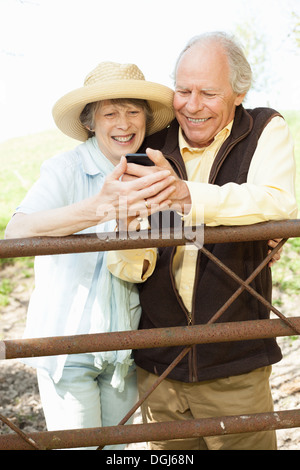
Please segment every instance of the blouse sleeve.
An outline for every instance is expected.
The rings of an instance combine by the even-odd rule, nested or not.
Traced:
[[[21,203],[17,208],[15,212],[30,213],[62,207],[71,203],[71,196],[74,183],[70,173],[70,169],[66,168],[66,164],[63,158],[53,157],[42,164],[39,178],[30,189]]]

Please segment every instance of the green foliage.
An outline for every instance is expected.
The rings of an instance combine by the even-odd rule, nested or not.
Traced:
[[[12,292],[13,288],[11,281],[11,280],[8,279],[4,279],[0,281],[0,306],[5,306],[9,304],[9,294]]]
[[[253,19],[252,17],[237,26],[235,32],[236,36],[241,42],[243,46],[244,52],[251,66],[253,74],[253,80],[252,89],[259,91],[264,90],[269,87],[273,78],[270,74],[267,65],[266,57],[268,56],[268,51],[269,43],[265,32],[258,28],[253,28]]]
[[[300,111],[292,110],[294,111],[280,111],[287,122],[291,131],[294,141],[295,149],[296,171],[296,193],[299,210],[299,217],[300,215]]]
[[[292,32],[294,36],[296,45],[299,47],[300,47],[300,14],[299,14],[294,11],[292,12],[292,16],[294,24],[293,30]]]
[[[1,167],[0,178],[1,197],[0,198],[0,238],[4,238],[4,230],[15,209],[25,196],[27,192],[39,175],[40,167],[43,161],[57,154],[75,146],[78,142],[65,136],[57,130],[43,132],[38,134],[8,140],[0,144],[0,163]]]
[[[299,294],[300,288],[300,238],[290,238],[286,243],[283,250],[280,260],[274,265],[272,269],[273,275],[273,285],[281,292],[291,295],[295,294]]]

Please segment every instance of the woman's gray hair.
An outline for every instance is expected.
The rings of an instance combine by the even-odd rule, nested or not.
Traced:
[[[186,51],[196,44],[200,44],[203,45],[213,43],[218,43],[223,47],[228,59],[230,70],[230,81],[233,91],[237,94],[245,94],[250,90],[252,83],[252,72],[250,64],[248,62],[241,46],[236,39],[224,32],[209,32],[211,33],[206,33],[193,37],[187,44],[178,57],[175,67],[173,77],[176,83],[176,75],[179,62]]]
[[[95,135],[94,129],[95,125],[94,121],[95,115],[97,111],[101,105],[102,101],[98,101],[96,102],[88,103],[85,107],[81,113],[79,118],[81,123],[88,131],[88,137],[91,137]],[[146,122],[146,126],[149,126],[152,122],[153,118],[153,114],[149,104],[146,100],[126,98],[119,98],[115,99],[108,100],[112,103],[115,104],[125,105],[129,103],[134,105],[140,108],[145,112]]]

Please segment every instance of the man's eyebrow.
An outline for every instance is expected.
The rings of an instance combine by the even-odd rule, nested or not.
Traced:
[[[204,87],[200,89],[200,91],[204,91],[204,92],[208,91],[219,92],[220,90],[219,88],[209,87]],[[191,88],[187,86],[177,85],[176,84],[175,89],[186,90],[190,90]]]

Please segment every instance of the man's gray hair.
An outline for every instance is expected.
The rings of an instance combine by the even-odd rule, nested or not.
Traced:
[[[223,47],[228,59],[230,70],[230,81],[233,91],[238,94],[246,94],[251,87],[252,81],[252,72],[250,64],[248,62],[241,46],[234,37],[222,32],[212,32],[206,33],[191,38],[178,57],[173,74],[174,81],[176,84],[176,75],[179,62],[186,51],[196,44],[200,44],[203,45],[213,43],[218,43]]]

